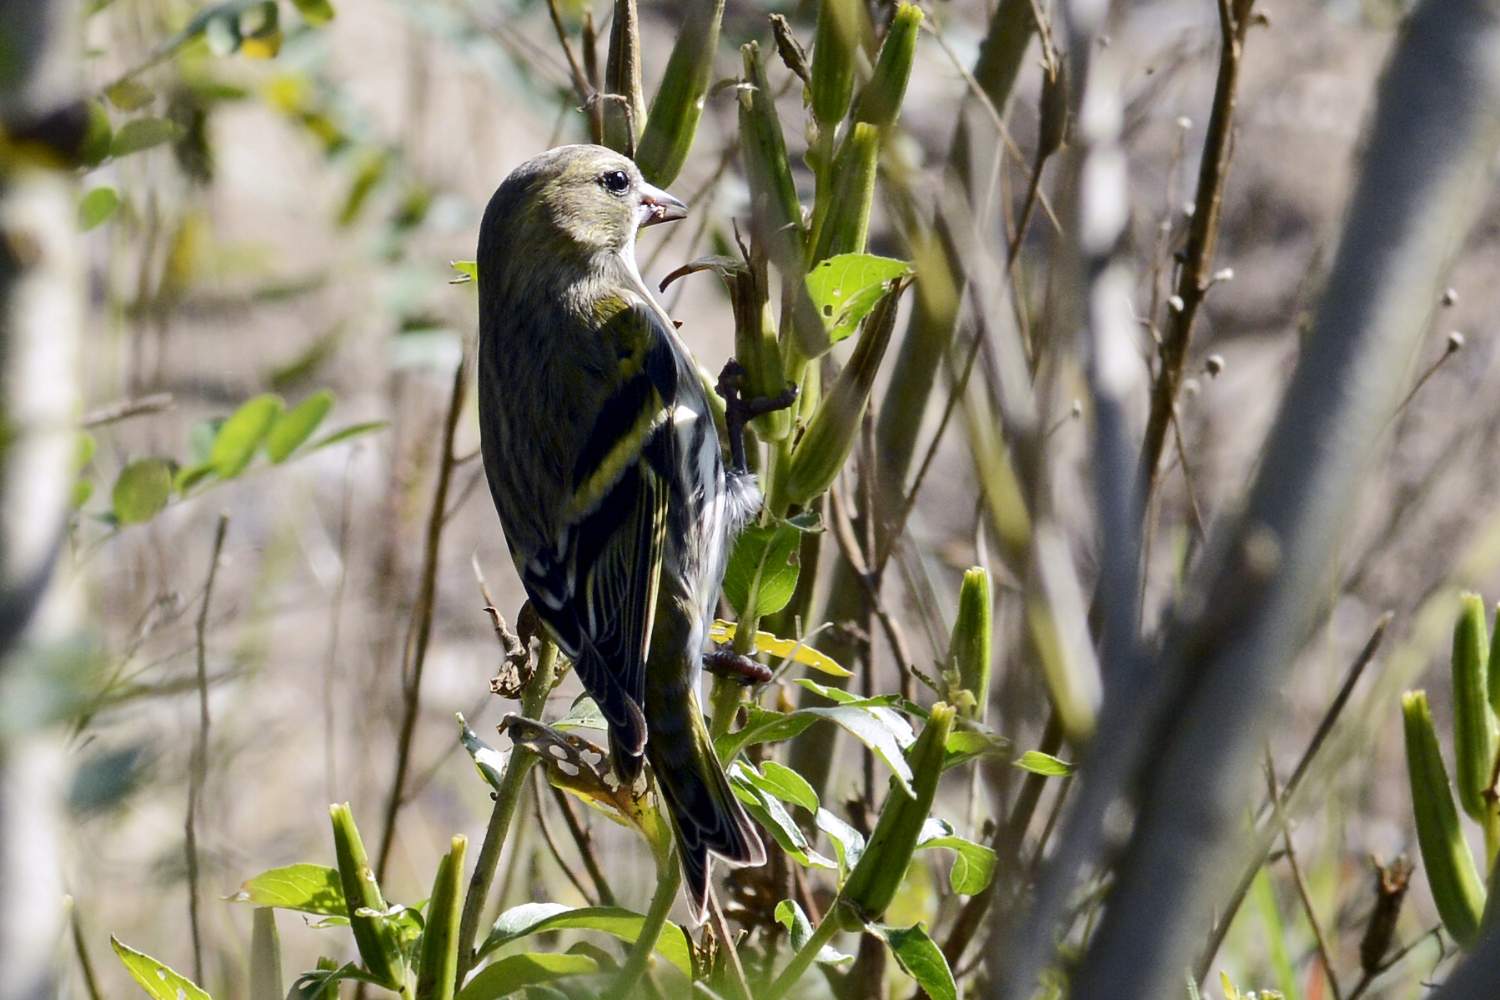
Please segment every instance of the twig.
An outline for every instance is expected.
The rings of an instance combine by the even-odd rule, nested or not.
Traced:
[[[102,994],[99,988],[96,975],[83,932],[79,916],[76,896],[72,902],[69,921],[72,940],[85,990],[88,1000],[102,1000]]]
[[[602,107],[597,100],[597,92],[579,62],[562,21],[556,0],[548,0],[549,14],[559,42],[563,49],[574,88],[581,104],[589,113],[591,140],[596,143],[602,141],[603,129],[603,118]]]
[[[539,826],[545,843],[558,866],[584,899],[592,904],[589,892],[579,877],[565,860],[555,839],[545,815],[544,803],[539,783],[533,779],[532,784],[534,802]]]
[[[337,801],[337,766],[335,713],[337,680],[340,675],[338,653],[341,614],[348,573],[349,552],[350,514],[353,476],[349,474],[353,456],[345,465],[345,474],[340,507],[338,541],[339,573],[330,609],[329,637],[323,673],[323,714],[325,769],[329,802]]]
[[[1142,496],[1149,499],[1156,483],[1162,451],[1181,381],[1195,316],[1212,282],[1211,274],[1224,188],[1232,152],[1233,121],[1243,49],[1254,0],[1219,0],[1221,51],[1214,96],[1208,123],[1191,221],[1176,290],[1160,350],[1161,366],[1152,392],[1148,423],[1138,473]]]
[[[430,641],[436,593],[436,580],[441,538],[455,458],[453,447],[459,417],[462,411],[467,383],[468,355],[467,349],[455,371],[441,444],[441,456],[427,526],[420,583],[406,644],[402,675],[404,708],[398,737],[395,771],[386,802],[385,819],[376,868],[377,879],[384,879],[393,843],[398,816],[402,806],[416,721],[420,710],[420,688]]]
[[[1310,766],[1320,751],[1345,707],[1363,673],[1373,659],[1394,616],[1388,611],[1378,619],[1370,637],[1347,671],[1343,683],[1326,711],[1285,786],[1282,796],[1284,803],[1293,800]],[[1194,970],[1195,983],[1202,984],[1235,916],[1247,895],[1254,877],[1264,863],[1275,839],[1275,828],[1261,822],[1253,846],[1239,880],[1224,907],[1218,911],[1218,918]],[[1264,817],[1271,807],[1262,805],[1260,817]]]
[[[1296,856],[1290,825],[1283,809],[1283,797],[1278,788],[1273,761],[1267,746],[1265,764],[1269,801],[1273,810],[1275,824],[1280,828],[1285,848],[1285,856],[1307,919],[1311,928],[1327,982],[1334,1000],[1343,1000],[1343,992],[1337,978],[1332,955],[1325,932],[1315,910],[1309,889]]]
[[[874,614],[895,654],[903,665],[903,670],[915,662],[901,626],[894,619],[879,597],[878,582],[868,569],[854,534],[854,529],[843,506],[838,490],[830,490],[830,527],[841,552],[849,563],[869,597]]]
[[[733,987],[733,994],[740,1000],[754,1000],[754,995],[751,990],[730,929],[724,917],[716,892],[710,887],[708,898],[708,918],[709,924],[718,940],[730,973],[729,985]]]
[[[1437,924],[1401,948],[1382,964],[1372,973],[1365,973],[1347,1000],[1359,1000],[1380,976],[1405,959],[1408,954],[1420,946],[1429,938],[1434,938],[1442,949],[1441,926]]]
[[[585,868],[595,887],[600,904],[606,906],[616,906],[616,898],[595,853],[592,838],[587,829],[578,820],[565,793],[556,787],[549,785],[551,792],[573,840],[578,849]]]
[[[117,401],[98,408],[85,414],[80,422],[83,428],[90,429],[124,420],[139,415],[159,412],[172,408],[175,404],[175,400],[171,393],[158,393],[145,396]]]
[[[1463,335],[1455,331],[1446,338],[1445,352],[1435,360],[1415,381],[1412,387],[1393,413],[1393,419],[1400,414],[1437,371],[1453,356],[1461,350],[1465,343]]]
[[[188,880],[189,919],[192,943],[195,979],[200,983],[204,980],[201,931],[199,919],[199,864],[196,829],[196,819],[207,771],[208,740],[210,724],[206,654],[206,628],[210,604],[228,523],[228,515],[221,512],[216,527],[209,568],[196,624],[196,673],[199,709],[199,727],[192,754],[185,825],[185,851]]]

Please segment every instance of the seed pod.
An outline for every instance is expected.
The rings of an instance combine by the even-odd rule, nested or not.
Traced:
[[[855,0],[822,0],[815,37],[811,73],[812,108],[817,122],[826,128],[835,128],[848,110],[853,89],[856,55],[859,43],[862,5]]]
[[[1500,715],[1500,607],[1497,607],[1496,631],[1493,636],[1487,662],[1487,670],[1488,696],[1491,710]]]
[[[880,816],[860,858],[840,892],[836,905],[838,917],[846,929],[858,929],[883,917],[905,875],[922,828],[928,818],[941,774],[947,739],[952,729],[956,713],[952,706],[939,702],[934,705],[922,733],[906,754],[913,773],[914,798],[908,797],[893,780]]]
[[[1064,64],[1054,58],[1050,64],[1044,67],[1040,105],[1036,162],[1040,162],[1058,150],[1065,139],[1069,114],[1067,87]]]
[[[806,52],[794,33],[785,16],[773,12],[769,17],[778,53],[786,67],[803,82],[804,87],[810,87],[811,81]]]
[[[831,199],[820,199],[819,209],[826,211],[826,217],[814,219],[814,250],[809,260],[809,267],[836,254],[864,252],[867,243],[869,219],[874,196],[879,148],[879,130],[873,125],[862,123],[855,125],[840,147],[833,166],[833,190]]]
[[[988,571],[980,567],[973,567],[966,571],[960,590],[958,611],[951,634],[949,657],[956,671],[961,689],[974,700],[972,705],[960,706],[963,716],[974,721],[983,722],[988,702],[991,662],[992,634],[992,612],[990,579]]]
[[[794,248],[800,260],[804,238],[801,211],[786,150],[785,141],[757,44],[751,41],[742,46],[743,74],[739,94],[739,120],[742,148],[751,189],[754,217],[763,220],[772,243],[772,258],[779,261]]]
[[[851,451],[879,367],[890,341],[894,327],[898,300],[907,283],[902,280],[895,283],[865,320],[859,343],[814,413],[805,432],[794,447],[786,476],[779,481],[782,501],[805,505],[828,489]]]
[[[1464,810],[1473,818],[1482,822],[1488,809],[1484,792],[1489,786],[1495,751],[1495,741],[1486,674],[1487,641],[1484,604],[1477,594],[1462,595],[1460,615],[1455,626],[1451,659],[1454,709],[1454,743],[1458,799]]]
[[[336,857],[351,928],[360,957],[366,969],[392,989],[398,988],[402,977],[395,963],[397,948],[385,924],[377,918],[358,914],[361,909],[383,912],[387,909],[348,804],[330,805]]]
[[[772,398],[785,388],[782,374],[783,362],[775,330],[768,312],[766,262],[756,248],[743,270],[723,276],[729,288],[735,322],[735,356],[747,373],[745,395],[751,398]],[[793,416],[789,408],[755,416],[751,425],[767,440],[782,440],[790,431]]]
[[[882,44],[872,76],[861,92],[855,108],[854,118],[856,122],[868,123],[880,128],[888,127],[896,123],[912,69],[923,13],[915,4],[902,4],[898,7]]]
[[[633,157],[647,115],[642,86],[639,29],[636,0],[615,0],[606,68],[605,83],[607,94],[604,110],[604,145]]]
[[[460,889],[467,839],[462,836],[453,836],[450,850],[440,861],[429,898],[426,921],[421,940],[421,962],[415,1000],[453,1000],[458,970],[459,925],[462,896]]]
[[[1445,928],[1463,947],[1471,944],[1477,935],[1486,895],[1462,831],[1425,692],[1409,690],[1402,699],[1406,753],[1419,845],[1432,897]]]
[[[1371,978],[1377,974],[1395,936],[1402,903],[1410,885],[1411,863],[1403,856],[1399,856],[1388,866],[1375,862],[1375,885],[1376,899],[1360,943],[1361,971]]]
[[[636,161],[647,181],[664,188],[676,178],[691,149],[710,83],[725,0],[709,3],[701,1],[692,5],[675,43],[641,135]]]

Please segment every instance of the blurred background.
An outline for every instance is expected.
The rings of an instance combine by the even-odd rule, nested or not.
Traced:
[[[144,117],[174,122],[167,141],[104,161],[83,178],[87,308],[82,349],[82,414],[91,442],[59,572],[91,670],[84,711],[67,728],[63,865],[80,935],[107,997],[133,989],[108,955],[109,933],[184,969],[188,957],[183,822],[194,737],[200,620],[219,518],[226,518],[221,558],[201,631],[213,723],[198,827],[208,987],[222,1000],[239,997],[251,911],[219,901],[253,873],[298,860],[332,862],[324,807],[348,800],[371,842],[378,838],[404,705],[400,671],[418,603],[455,369],[475,334],[475,294],[448,262],[473,257],[478,222],[489,194],[512,168],[544,148],[588,134],[546,3],[529,0],[343,0],[324,24],[283,3],[274,35],[199,39],[138,73],[203,8],[174,0],[94,0],[83,22],[84,72],[116,131]],[[1378,473],[1365,483],[1331,616],[1284,687],[1270,751],[1286,773],[1382,612],[1395,614],[1368,688],[1326,754],[1324,791],[1294,833],[1312,897],[1350,955],[1372,902],[1370,859],[1416,851],[1393,692],[1444,666],[1448,609],[1435,617],[1431,602],[1461,577],[1500,596],[1498,562],[1473,540],[1491,518],[1497,476],[1494,317],[1500,314],[1500,215],[1492,201],[1472,206],[1477,224],[1428,329],[1417,372],[1437,367],[1392,419]],[[1201,311],[1152,519],[1144,617],[1151,626],[1206,530],[1242,497],[1332,259],[1364,122],[1405,5],[1391,0],[1268,5],[1246,47],[1213,288]],[[433,614],[404,808],[384,884],[389,898],[420,899],[451,833],[481,834],[490,803],[456,739],[455,711],[485,737],[515,704],[488,692],[501,660],[475,570],[509,619],[523,600],[483,480],[471,392],[459,414],[434,576]],[[1212,0],[1161,0],[1121,7],[1104,43],[1120,61],[1138,315],[1163,307],[1191,204],[1220,45]],[[944,655],[926,621],[950,621],[963,567],[986,561],[973,462],[961,420],[947,436],[911,520],[908,568],[885,589],[922,663]],[[275,465],[264,457],[133,524],[120,524],[111,493],[130,463],[161,457],[181,471],[203,462],[217,422],[264,392],[295,405],[326,390],[334,401],[314,440],[345,427],[358,432]],[[734,88],[711,91],[693,150],[672,191],[693,205],[687,220],[645,234],[638,256],[648,283],[726,243],[749,201],[736,146]],[[919,190],[937,180],[990,11],[984,0],[932,0],[896,144]],[[1248,987],[1292,980],[1319,997],[1322,979],[1307,971],[1312,941],[1290,880],[1274,864],[1214,964]],[[716,371],[733,348],[730,306],[716,279],[702,274],[676,282],[662,298],[705,367]],[[1077,464],[1059,501],[1085,581],[1097,573],[1085,489],[1086,430],[1065,390],[1046,419],[1059,452]],[[524,822],[501,860],[503,900],[577,899],[532,825]],[[771,45],[767,13],[782,12],[809,42],[808,4],[729,0],[715,76],[735,77],[741,41]],[[1045,717],[1039,680],[1003,649],[995,673],[1006,707],[999,727],[1020,749],[1037,744]],[[655,882],[636,842],[595,819],[592,824],[621,902],[642,909]],[[689,3],[647,0],[640,5],[648,94]],[[1034,144],[1040,74],[1026,62],[1001,136],[991,128],[978,142]],[[346,938],[282,917],[288,968],[350,948]],[[1019,264],[1029,277],[1048,273],[1051,203],[1038,210]],[[1401,915],[1402,939],[1416,939],[1437,920],[1422,883]],[[1434,947],[1383,995],[1414,996],[1439,959]],[[885,206],[877,199],[871,250],[903,256]],[[1005,153],[1001,194],[1019,206],[1029,162]],[[564,28],[576,34],[587,10],[606,31],[609,4],[559,3]],[[857,755],[843,740],[829,792],[859,780]],[[782,89],[783,121],[801,122],[799,86]],[[1000,570],[998,619],[1021,613]],[[934,394],[929,412],[909,414],[930,435],[946,394]],[[548,715],[562,714],[578,687],[572,679],[554,694]],[[84,996],[72,959],[63,994]],[[1129,400],[1138,429],[1146,417],[1145,395]],[[1153,352],[1141,329],[1142,382]],[[788,127],[795,166],[806,142]]]

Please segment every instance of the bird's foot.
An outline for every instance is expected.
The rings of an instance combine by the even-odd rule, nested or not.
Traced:
[[[703,655],[703,665],[710,673],[736,681],[745,686],[768,683],[772,678],[772,671],[766,666],[743,654],[736,652],[731,646],[718,646]]]
[[[782,392],[775,396],[767,397],[761,396],[745,397],[744,392],[749,374],[736,359],[730,358],[722,369],[715,389],[725,402],[726,423],[734,471],[743,473],[748,469],[744,440],[744,426],[758,416],[788,408],[796,402],[799,388],[793,383],[788,383]]]

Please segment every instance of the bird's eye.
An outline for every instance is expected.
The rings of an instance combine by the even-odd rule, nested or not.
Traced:
[[[612,170],[604,173],[600,178],[600,183],[611,193],[617,195],[625,193],[630,185],[630,179],[626,172],[621,170]]]

